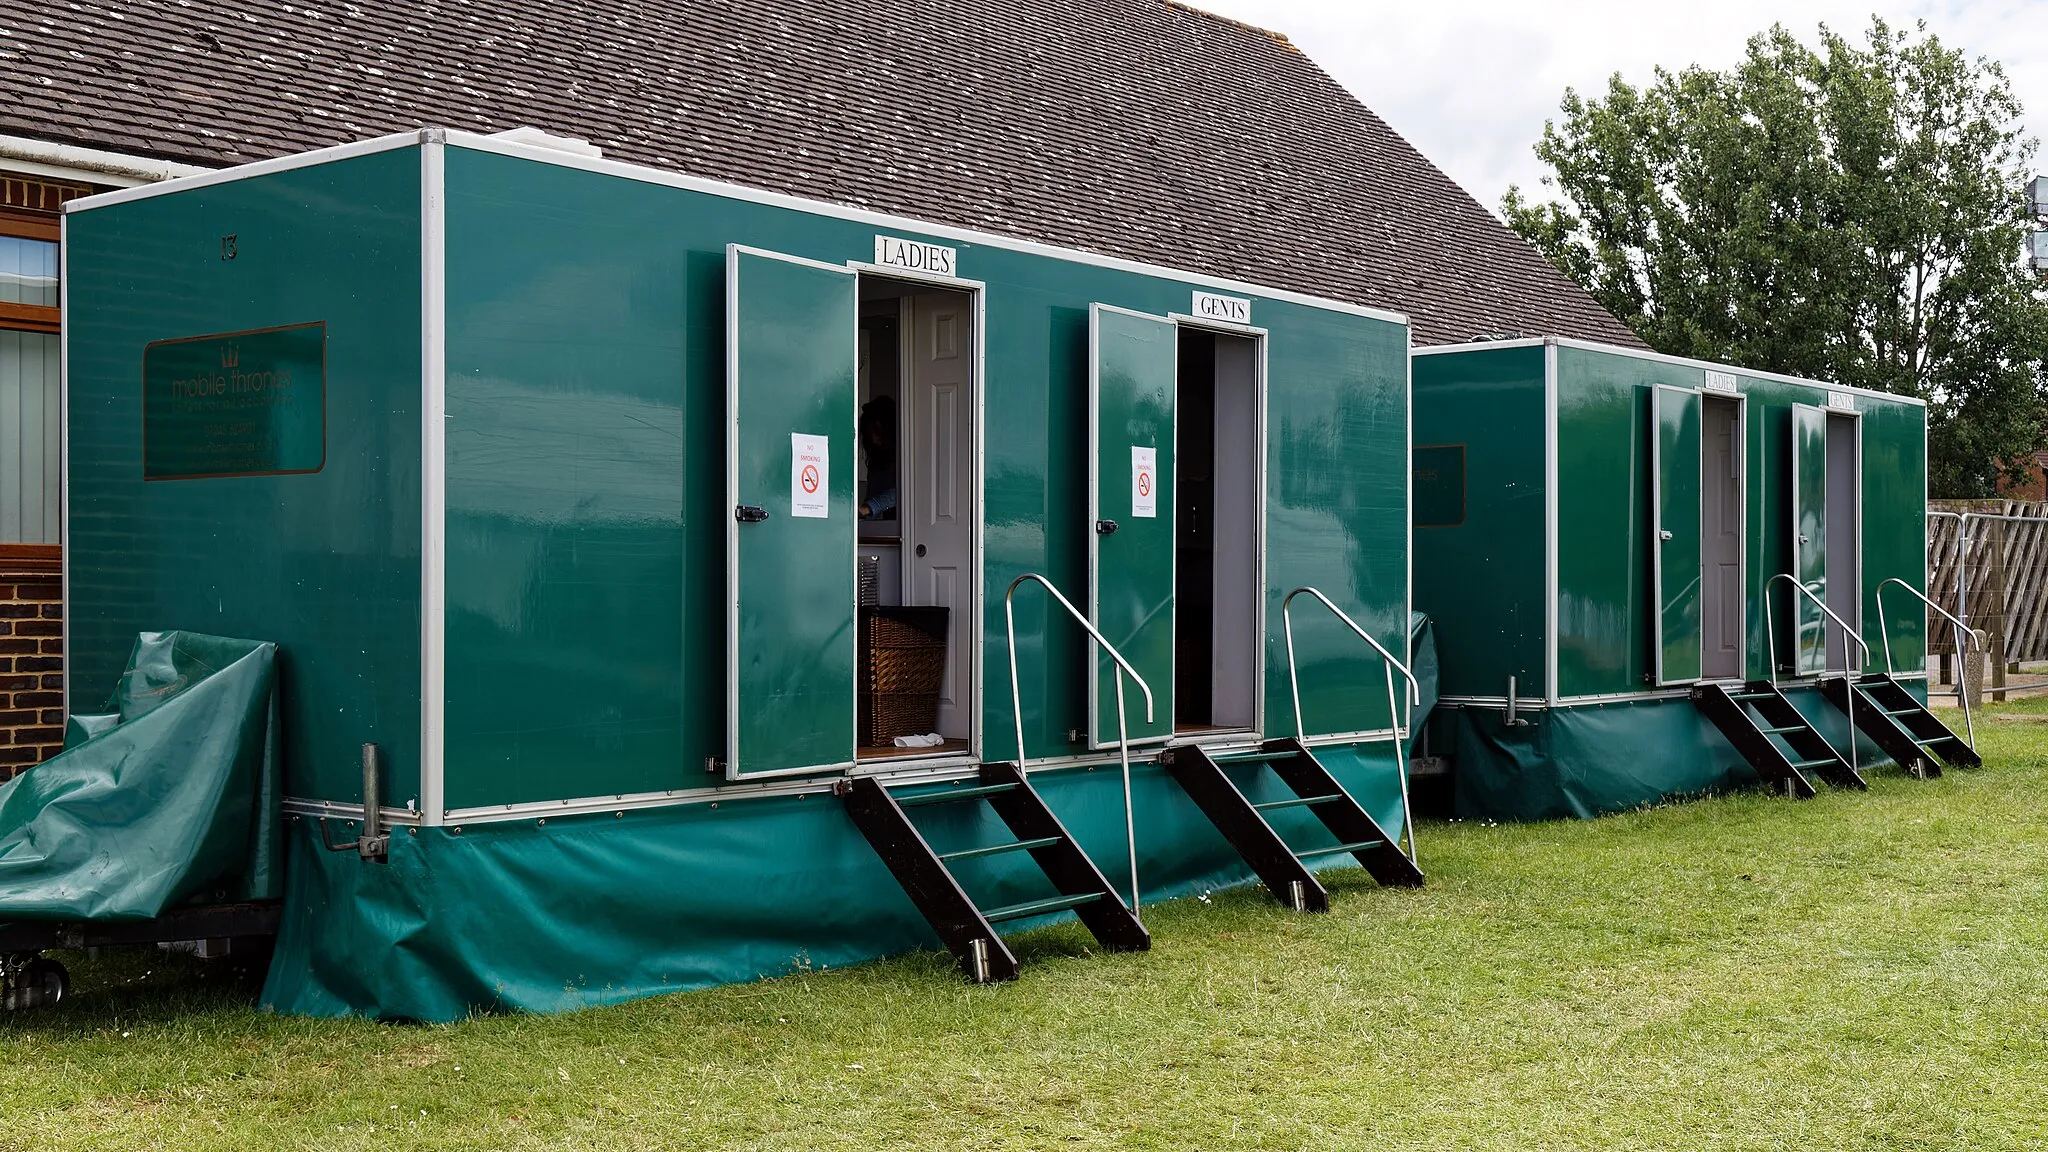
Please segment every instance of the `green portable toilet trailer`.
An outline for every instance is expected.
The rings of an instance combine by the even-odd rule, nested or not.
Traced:
[[[1015,973],[998,933],[1073,913],[1110,949],[1150,944],[1132,904],[1261,878],[1295,907],[1323,906],[1312,868],[1356,860],[1385,882],[1420,882],[1403,848],[1405,779],[1380,646],[1404,653],[1409,635],[1408,325],[1392,313],[678,176],[545,146],[433,129],[77,201],[66,217],[69,682],[77,705],[115,679],[138,630],[181,628],[279,643],[289,893],[265,1002],[283,1011],[445,1020],[479,1008],[560,1009],[947,944],[977,980]],[[381,860],[322,847],[356,836],[365,744],[381,762],[379,808],[392,833]],[[1286,596],[1313,586],[1364,628],[1369,644],[1306,594],[1291,606],[1298,705],[1282,623]],[[1052,596],[1030,573],[1061,592],[1143,680],[1123,676]],[[1119,770],[1119,683],[1132,769]]]
[[[1567,339],[1521,339],[1417,350],[1414,359],[1416,607],[1433,618],[1443,693],[1427,734],[1431,750],[1451,759],[1458,813],[1521,820],[1593,814],[1764,781],[1805,797],[1817,781],[1860,787],[1860,770],[1890,757],[1923,774],[1976,756],[1925,710],[1926,416],[1920,400]],[[1847,711],[1864,734],[1852,750]]]

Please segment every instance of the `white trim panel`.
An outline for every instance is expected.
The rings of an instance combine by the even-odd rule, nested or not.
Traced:
[[[425,138],[421,148],[421,291],[422,295],[421,504],[422,527],[420,609],[420,818],[428,827],[441,824],[445,811],[446,593],[446,295],[445,152],[438,139]]]
[[[157,183],[126,188],[70,201],[63,207],[67,212],[91,210],[167,194],[197,189],[429,142],[442,143],[446,138],[445,129],[429,128],[384,136],[323,149],[216,170],[199,170]]]
[[[1432,355],[1494,349],[1535,347],[1539,346],[1566,347],[1652,361],[1708,371],[1730,371],[1742,377],[1793,384],[1824,390],[1925,407],[1925,401],[1918,398],[1775,372],[1746,368],[1739,365],[1713,362],[1569,337],[1543,337],[1496,341],[1483,341],[1431,346],[1414,350],[1413,355]]]

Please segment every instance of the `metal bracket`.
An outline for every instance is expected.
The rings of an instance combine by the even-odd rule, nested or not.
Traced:
[[[327,850],[338,852],[355,850],[364,862],[388,863],[389,835],[383,828],[380,804],[381,749],[375,743],[364,743],[362,747],[363,817],[359,834],[356,839],[340,844],[334,843],[329,833],[327,816],[318,818],[323,845]]]

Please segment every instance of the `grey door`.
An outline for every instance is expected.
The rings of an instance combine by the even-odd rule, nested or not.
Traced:
[[[1743,638],[1746,625],[1743,568],[1744,496],[1741,403],[1708,395],[1704,404],[1704,450],[1702,454],[1702,676],[1711,679],[1740,678],[1744,673]]]

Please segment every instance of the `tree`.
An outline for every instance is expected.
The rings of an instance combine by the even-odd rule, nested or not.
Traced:
[[[2031,224],[2024,188],[2035,143],[2019,129],[2021,109],[1999,64],[1946,48],[1921,25],[1911,34],[1876,20],[1860,46],[1822,26],[1818,50],[1807,47],[1780,26],[1750,40],[1745,60],[1728,71],[1660,69],[1641,91],[1613,76],[1604,98],[1588,100],[1570,89],[1535,149],[1562,201],[1532,202],[1511,186],[1502,205],[1508,224],[1660,351],[1921,397],[1930,405],[1930,489],[1943,496],[1989,496],[2002,468],[2018,479],[2048,428],[2048,300],[2019,258]]]

